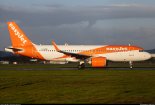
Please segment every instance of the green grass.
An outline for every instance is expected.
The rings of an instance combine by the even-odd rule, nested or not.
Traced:
[[[34,70],[30,71],[22,70],[4,70],[0,69],[0,103],[4,103],[37,104],[49,104],[53,103],[60,104],[72,104],[77,103],[81,104],[81,103],[85,104],[88,103],[92,104],[97,103],[109,103],[107,104],[116,103],[130,103],[128,104],[135,103],[155,103],[155,70],[108,70],[52,70]]]

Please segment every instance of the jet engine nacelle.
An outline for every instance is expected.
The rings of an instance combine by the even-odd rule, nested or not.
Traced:
[[[91,63],[92,67],[105,67],[106,65],[106,58],[104,57],[95,57],[91,58]]]

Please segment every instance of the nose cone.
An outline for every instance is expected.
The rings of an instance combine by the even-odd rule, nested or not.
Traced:
[[[146,61],[147,60],[151,58],[151,54],[147,52],[143,52],[143,57]]]

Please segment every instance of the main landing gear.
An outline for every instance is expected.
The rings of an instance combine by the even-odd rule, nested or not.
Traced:
[[[84,69],[85,67],[85,63],[86,62],[82,61],[80,63],[79,61],[78,69]]]

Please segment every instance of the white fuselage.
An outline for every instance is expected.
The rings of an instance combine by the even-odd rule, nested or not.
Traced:
[[[114,52],[108,53],[104,52],[99,54],[94,54],[93,50],[91,56],[94,57],[106,57],[107,60],[114,61],[140,61],[147,60],[151,58],[151,55],[149,53],[145,52],[141,52],[138,50],[134,50],[130,51]],[[62,53],[60,53],[55,50],[54,46],[50,45],[35,45],[36,48],[39,53],[47,60],[64,60],[75,61],[79,61],[76,59],[74,59],[70,57],[62,57],[65,55]],[[93,49],[106,46],[107,45],[102,46],[104,45],[68,45],[70,46],[66,45],[59,45],[59,48],[64,51],[74,53],[79,53],[83,51],[87,51]]]

